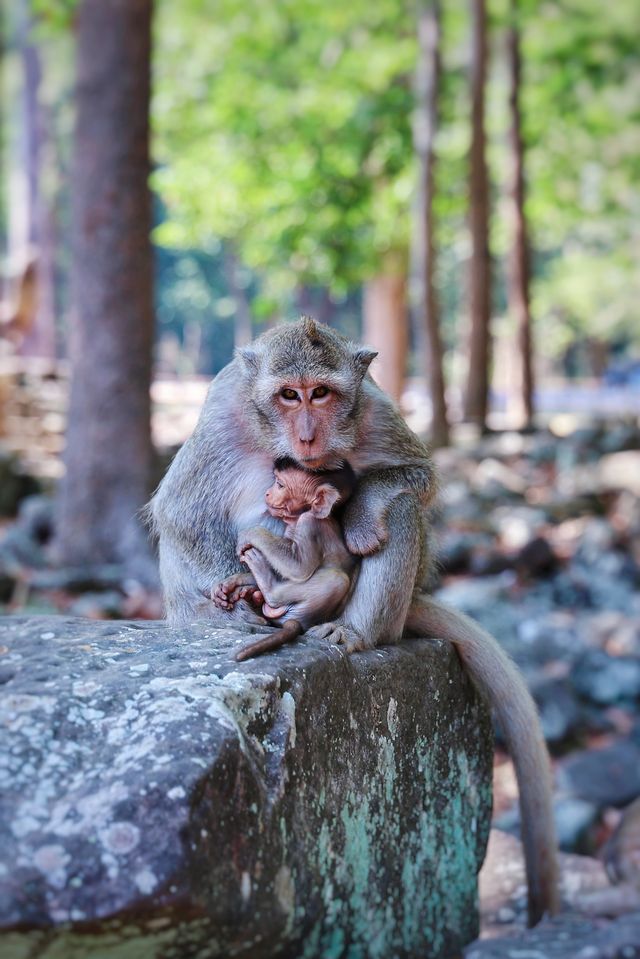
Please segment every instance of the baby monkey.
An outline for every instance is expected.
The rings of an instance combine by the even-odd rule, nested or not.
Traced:
[[[283,628],[244,647],[235,658],[240,661],[278,647],[295,639],[312,625],[326,622],[341,613],[347,601],[357,560],[348,551],[344,543],[340,524],[331,514],[334,507],[348,499],[355,487],[355,475],[347,464],[338,470],[327,472],[307,472],[291,460],[278,460],[274,469],[274,484],[264,494],[268,512],[285,523],[285,534],[280,536],[259,525],[240,533],[238,555],[251,572],[234,574],[212,590],[212,599],[220,609],[230,609],[242,598],[262,608],[262,614]]]

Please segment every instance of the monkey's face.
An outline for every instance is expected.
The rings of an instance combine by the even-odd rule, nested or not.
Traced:
[[[255,416],[255,439],[262,449],[268,450],[274,459],[289,458],[310,469],[330,468],[347,458],[354,449],[362,403],[362,380],[375,353],[352,343],[333,331],[306,318],[296,324],[275,328],[250,347],[239,352]]]
[[[335,434],[340,412],[340,398],[330,386],[321,382],[299,382],[292,380],[282,386],[274,398],[282,430],[287,441],[293,458],[306,468],[317,468],[322,466],[327,458],[333,451]]]
[[[302,470],[290,469],[274,469],[275,483],[266,491],[265,498],[270,514],[288,523],[295,522],[304,513],[310,511],[318,518],[325,518],[329,516],[334,505],[341,498],[338,490],[329,483],[320,481],[318,477],[309,474]]]

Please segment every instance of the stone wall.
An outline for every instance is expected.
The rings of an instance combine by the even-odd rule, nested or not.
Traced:
[[[489,827],[492,737],[488,718],[447,643],[415,641],[349,657],[339,649],[304,640],[275,654],[239,664],[232,657],[243,636],[201,625],[180,629],[136,622],[95,622],[57,617],[0,619],[0,912],[2,957],[30,959],[244,957],[445,957],[473,938],[477,930],[477,872],[483,857]]]

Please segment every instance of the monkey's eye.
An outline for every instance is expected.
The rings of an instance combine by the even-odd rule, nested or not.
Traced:
[[[278,480],[276,480],[276,487],[279,489],[284,489],[284,484]]]
[[[288,388],[283,388],[280,392],[280,396],[284,399],[290,401],[298,399],[298,394],[294,389]]]
[[[312,399],[319,399],[328,396],[329,392],[328,387],[324,386],[319,386],[314,388],[312,392]]]

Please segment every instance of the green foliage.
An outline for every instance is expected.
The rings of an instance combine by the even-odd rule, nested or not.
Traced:
[[[410,123],[412,74],[415,52],[412,18],[393,2],[338,4],[334,2],[265,3],[249,9],[237,0],[214,4],[194,0],[179,9],[168,3],[161,5],[156,62],[157,91],[154,108],[158,155],[162,165],[153,180],[171,212],[171,220],[158,231],[158,240],[172,245],[200,243],[212,235],[235,239],[246,262],[268,275],[270,293],[277,298],[296,283],[322,283],[341,293],[376,270],[387,251],[407,249],[408,209],[413,184]]]
[[[327,287],[353,314],[353,292],[391,256],[407,258],[415,169],[411,139],[412,81],[416,55],[415,5],[394,0],[266,0],[250,6],[237,0],[156,0],[153,115],[155,171],[152,179],[167,214],[154,233],[159,244],[158,299],[161,328],[179,334],[186,318],[212,330],[212,342],[231,348],[231,298],[221,253],[230,243],[249,272],[253,317],[266,319],[293,306],[295,289]],[[604,7],[595,0],[518,0],[517,19],[522,33],[524,64],[522,101],[527,149],[528,211],[534,250],[534,310],[541,350],[557,355],[577,336],[640,338],[636,316],[639,288],[637,224],[640,220],[640,50],[636,41],[637,0],[619,0]],[[467,196],[469,0],[442,1],[444,67],[437,146],[436,203],[439,283],[447,343],[462,342],[468,239],[466,225]],[[491,58],[487,116],[493,196],[492,250],[496,259],[496,311],[504,311],[504,263],[511,237],[505,193],[509,174],[507,80],[504,53],[505,29],[512,16],[511,0],[490,0]],[[69,189],[72,117],[70,29],[78,0],[31,0],[47,78],[41,90],[50,115],[59,170],[48,191],[51,197]],[[69,202],[55,202],[64,219]]]
[[[604,8],[594,0],[566,0],[561,4],[543,3],[525,23],[526,84],[524,94],[530,189],[528,209],[537,246],[547,266],[537,276],[535,306],[551,336],[560,344],[576,333],[599,336],[606,340],[623,332],[638,337],[637,306],[639,289],[637,221],[640,214],[640,51],[631,24],[639,24],[636,0],[620,0]]]
[[[41,35],[45,35],[48,30],[55,32],[64,31],[72,25],[80,0],[31,0],[31,9]]]

